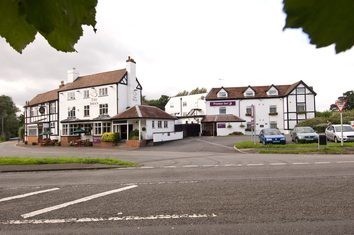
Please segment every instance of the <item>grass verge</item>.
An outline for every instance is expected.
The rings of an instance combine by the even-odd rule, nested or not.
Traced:
[[[8,157],[4,156],[6,157],[0,157],[0,165],[29,165],[52,164],[74,164],[72,163],[81,164],[95,164],[114,165],[118,165],[124,167],[132,167],[137,165],[136,163],[127,161],[123,161],[118,159],[104,158],[88,158],[66,157],[46,157],[42,158],[30,157]]]
[[[258,143],[254,143],[251,141],[244,141],[242,142],[235,143],[235,147],[239,149],[251,149],[256,151],[260,153],[269,153],[290,154],[294,154],[317,153],[341,154],[350,153],[354,153],[354,142],[344,143],[344,147],[340,146],[340,143],[328,143],[327,146],[320,146],[320,150],[317,143],[300,144],[296,144],[290,143],[292,144],[281,145],[273,144],[265,145]]]

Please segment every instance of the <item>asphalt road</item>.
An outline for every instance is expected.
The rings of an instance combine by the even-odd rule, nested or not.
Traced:
[[[141,164],[138,168],[85,171],[0,173],[0,234],[77,234],[215,234],[354,234],[354,155],[254,155],[231,152],[187,152],[181,153],[169,151],[118,151],[117,156],[110,149],[104,152],[96,151],[104,156],[120,157],[137,160]],[[1,145],[0,149],[14,149],[9,145]]]

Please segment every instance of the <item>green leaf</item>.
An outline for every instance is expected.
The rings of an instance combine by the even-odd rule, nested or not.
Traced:
[[[34,39],[36,33],[39,32],[48,42],[52,47],[60,51],[67,52],[75,51],[74,46],[82,35],[83,33],[82,25],[92,26],[95,32],[96,19],[95,21],[97,0],[11,0],[0,0],[0,9],[11,9],[11,11],[6,11],[6,16],[0,13],[0,35],[6,38],[6,39],[14,49],[20,52]],[[13,26],[3,21],[3,18],[13,21],[12,25],[18,26],[14,31]]]
[[[10,0],[0,0],[0,10],[1,8],[0,17],[0,35],[5,38],[8,43],[17,51],[21,53],[24,48],[35,39],[36,31],[32,25],[28,24],[24,17],[24,15],[20,15],[18,1]]]
[[[354,43],[354,0],[284,0],[284,9],[283,9],[287,16],[284,28],[302,28],[305,33],[309,35],[310,43],[316,45],[317,48],[324,47],[335,44],[336,53],[342,52],[351,48]]]

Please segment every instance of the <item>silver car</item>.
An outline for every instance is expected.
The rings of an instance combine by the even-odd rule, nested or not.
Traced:
[[[317,142],[318,142],[319,135],[316,133],[312,127],[308,127],[304,126],[306,127],[296,127],[290,132],[292,141],[296,143]]]
[[[328,140],[336,142],[340,142],[341,140],[341,125],[329,125],[325,131],[326,136]],[[347,124],[344,124],[343,127],[343,141],[345,142],[350,141],[354,141],[354,131],[353,127]]]

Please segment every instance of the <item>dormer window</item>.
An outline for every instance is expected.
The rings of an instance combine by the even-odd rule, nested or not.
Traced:
[[[255,93],[253,89],[249,87],[244,93],[245,98],[246,97],[250,97],[255,96]]]
[[[270,89],[267,91],[267,95],[270,96],[277,96],[278,95],[278,91],[274,86],[273,84]]]
[[[220,98],[224,98],[228,97],[228,96],[227,92],[223,89],[222,89],[218,92],[217,97]]]

